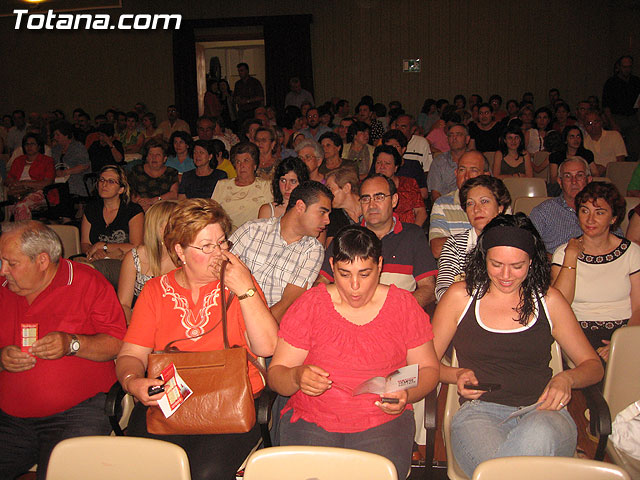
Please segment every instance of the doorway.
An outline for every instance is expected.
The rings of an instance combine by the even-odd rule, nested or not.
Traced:
[[[265,55],[263,39],[254,39],[250,40],[196,41],[197,70],[198,84],[198,111],[201,116],[204,111],[204,97],[208,79],[226,80],[232,89],[239,78],[236,67],[238,63],[244,62],[248,64],[250,69],[250,75],[258,79],[264,86],[265,82]]]

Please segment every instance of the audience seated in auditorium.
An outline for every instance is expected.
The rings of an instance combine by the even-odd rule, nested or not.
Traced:
[[[332,210],[329,216],[330,222],[327,227],[325,232],[326,236],[324,243],[325,248],[329,245],[338,232],[344,227],[353,224],[359,224],[362,220],[362,207],[360,201],[359,191],[360,183],[358,175],[351,168],[341,168],[329,173],[326,178],[326,185],[333,194],[332,206]]]
[[[323,160],[318,170],[319,173],[326,176],[330,172],[343,167],[353,168],[355,170],[359,169],[355,161],[346,159],[342,157],[343,147],[342,140],[339,135],[331,131],[329,131],[320,137],[318,142],[321,146],[323,150]]]
[[[148,112],[143,115],[142,120],[142,126],[141,133],[144,139],[144,146],[146,146],[151,140],[155,140],[157,142],[162,141],[163,134],[161,130],[157,127],[157,120],[155,114],[150,112]]]
[[[438,257],[447,238],[471,228],[467,216],[460,203],[459,190],[465,181],[483,174],[490,175],[488,162],[482,153],[474,150],[466,152],[459,160],[456,170],[456,190],[439,197],[433,205],[430,218],[429,233],[430,247],[434,257]]]
[[[309,101],[312,105],[315,104],[312,94],[308,90],[303,89],[299,77],[292,77],[289,81],[289,85],[290,89],[285,98],[284,106],[285,108],[290,105],[293,105],[299,108],[304,101]]]
[[[12,114],[13,126],[9,128],[7,136],[6,146],[8,153],[12,153],[14,149],[18,148],[21,144],[22,138],[26,134],[27,130],[26,116],[24,110],[14,110]]]

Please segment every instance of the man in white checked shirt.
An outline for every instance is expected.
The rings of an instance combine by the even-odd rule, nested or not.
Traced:
[[[232,250],[248,267],[264,293],[268,304],[275,318],[279,322],[289,306],[307,289],[311,287],[317,276],[324,258],[324,249],[316,237],[328,226],[333,196],[329,189],[319,182],[308,181],[301,184],[293,190],[285,214],[281,217],[275,217],[250,221],[244,224],[231,236]]]

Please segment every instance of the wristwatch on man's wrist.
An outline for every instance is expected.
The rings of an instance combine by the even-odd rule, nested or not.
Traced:
[[[80,347],[80,343],[78,338],[75,334],[70,334],[71,338],[71,340],[69,346],[69,351],[68,355],[70,356],[74,356],[78,352]]]
[[[257,293],[256,292],[255,288],[251,288],[248,290],[243,294],[237,297],[239,301],[253,296]]]

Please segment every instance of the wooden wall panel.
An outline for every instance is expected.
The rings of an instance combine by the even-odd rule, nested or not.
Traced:
[[[493,93],[500,93],[504,99],[519,98],[526,89],[534,92],[537,104],[544,104],[549,87],[557,87],[573,107],[578,100],[592,93],[600,95],[603,83],[610,74],[613,60],[630,49],[640,55],[640,42],[635,28],[640,21],[638,9],[592,0],[531,0],[526,3],[513,0],[300,0],[215,2],[162,0],[126,2],[123,9],[111,11],[113,16],[122,13],[182,13],[185,18],[216,18],[267,15],[312,14],[313,65],[316,102],[322,102],[334,96],[349,99],[352,109],[363,94],[372,94],[377,101],[401,100],[408,112],[417,113],[426,97],[451,99],[456,93],[480,93],[486,99]],[[62,108],[69,111],[80,104],[93,113],[113,105],[128,109],[135,101],[144,100],[162,119],[165,105],[173,100],[172,42],[170,32],[15,32],[12,18],[0,18],[0,54],[3,59],[3,73],[0,77],[0,113],[20,106],[28,110]],[[422,72],[417,74],[402,73],[402,58],[422,58]]]

